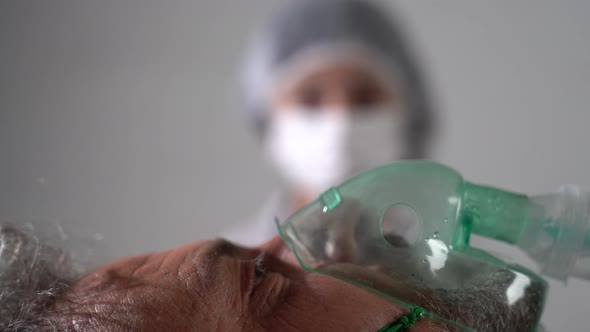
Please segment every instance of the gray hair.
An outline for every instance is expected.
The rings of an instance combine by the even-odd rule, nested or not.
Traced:
[[[35,230],[31,225],[24,225],[0,224],[0,331],[9,332],[23,332],[44,330],[57,331],[57,324],[47,312],[48,308],[69,285],[81,275],[81,270],[64,250],[49,245],[41,239]]]
[[[452,317],[455,322],[468,326],[477,331],[545,331],[542,327],[536,328],[542,313],[545,297],[545,288],[542,282],[532,280],[523,298],[511,305],[507,304],[505,298],[506,289],[513,281],[515,276],[512,272],[505,270],[499,270],[489,275],[486,280],[481,280],[471,287],[451,290],[437,289],[427,295],[422,293],[419,300],[426,310],[444,317]]]

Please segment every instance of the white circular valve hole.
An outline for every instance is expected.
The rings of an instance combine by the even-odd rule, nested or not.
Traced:
[[[420,231],[420,223],[417,213],[409,205],[399,203],[401,204],[394,204],[386,210],[381,219],[381,233],[384,239],[391,245],[395,247],[408,247],[414,244],[418,239]]]

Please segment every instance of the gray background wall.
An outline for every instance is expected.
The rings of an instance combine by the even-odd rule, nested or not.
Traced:
[[[73,234],[101,234],[101,258],[170,247],[193,239],[210,237],[255,213],[275,184],[275,177],[258,157],[255,142],[237,112],[234,87],[238,62],[251,26],[269,11],[274,1],[240,1],[228,0],[194,1],[131,1],[1,0],[0,5],[0,219],[60,223]],[[440,109],[441,130],[437,140],[437,158],[459,169],[468,179],[530,193],[553,191],[561,183],[578,183],[590,188],[590,165],[586,131],[590,115],[587,109],[590,83],[589,2],[577,1],[529,1],[514,2],[428,1],[395,1],[394,7],[399,10],[425,67]],[[567,289],[554,282],[544,320],[551,331],[585,331],[590,293],[588,284],[574,280]]]

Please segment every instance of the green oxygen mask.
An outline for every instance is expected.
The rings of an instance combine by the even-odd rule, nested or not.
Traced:
[[[548,285],[536,272],[565,281],[570,275],[590,279],[590,245],[589,216],[590,197],[573,187],[566,187],[556,194],[529,196],[464,181],[461,175],[451,168],[430,161],[407,161],[384,166],[358,175],[338,186],[330,189],[282,223],[277,221],[280,234],[305,269],[338,278],[377,293],[411,310],[419,306],[426,310],[422,315],[435,320],[452,330],[465,331],[502,331],[511,326],[519,326],[519,331],[534,331],[539,324]],[[537,263],[531,270],[520,265],[508,263],[485,251],[471,246],[470,238],[473,234],[504,242],[520,248]]]

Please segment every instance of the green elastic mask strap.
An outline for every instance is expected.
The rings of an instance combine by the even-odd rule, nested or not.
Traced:
[[[423,315],[424,309],[418,306],[416,306],[411,309],[409,314],[401,317],[395,321],[385,326],[376,332],[395,332],[404,331],[412,327]]]

